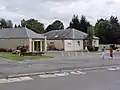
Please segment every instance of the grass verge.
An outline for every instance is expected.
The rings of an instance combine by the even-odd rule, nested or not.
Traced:
[[[13,60],[19,61],[26,60],[31,60],[40,59],[44,59],[55,58],[52,56],[43,56],[45,55],[41,56],[21,56],[14,54],[13,54],[9,52],[0,52],[0,57]]]

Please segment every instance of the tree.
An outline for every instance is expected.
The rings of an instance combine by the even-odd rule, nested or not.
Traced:
[[[21,28],[21,25],[19,23],[18,28]]]
[[[109,20],[103,19],[98,20],[96,24],[95,25],[95,35],[100,38],[100,43],[113,44],[119,43],[120,33],[120,28],[119,19],[118,21],[117,17],[111,16]]]
[[[21,23],[22,27],[27,27],[27,28],[32,30],[37,33],[43,33],[44,31],[44,24],[40,22],[39,21],[34,19],[30,19],[25,21],[25,19],[24,19],[20,21],[22,22]]]
[[[7,28],[7,24],[6,20],[2,18],[0,21],[1,27],[2,28]]]
[[[15,24],[14,28],[18,28],[16,24]]]
[[[87,30],[88,38],[88,43],[90,48],[92,48],[92,45],[93,37],[95,34],[94,27],[90,26]]]
[[[70,26],[69,24],[68,28],[73,28],[79,30],[80,30],[80,24],[79,20],[78,15],[74,15],[71,22],[70,21]]]
[[[24,27],[25,27],[26,23],[25,19],[22,19],[21,22],[21,26]]]
[[[114,43],[112,44],[120,43],[118,41],[120,37],[120,28],[119,19],[118,21],[117,17],[111,16],[109,20],[110,26],[111,24],[111,29],[108,31],[107,32],[106,38],[109,40],[109,43]],[[109,35],[108,36],[108,34],[109,34]]]
[[[54,22],[50,25],[49,24],[45,31],[46,32],[48,32],[54,30],[59,30],[64,29],[64,26],[62,22],[58,20],[57,20]]]
[[[82,15],[80,20],[79,21],[78,15],[74,15],[71,22],[70,23],[69,27],[67,28],[73,28],[84,32],[87,33],[88,26],[89,28],[91,26],[89,22],[87,21],[85,16]]]
[[[100,18],[102,19],[97,20],[97,23],[95,25],[95,35],[100,38],[100,43],[108,43],[108,38],[107,40],[106,36],[111,29],[111,26],[108,20],[104,19]]]
[[[87,20],[86,17],[82,15],[80,21],[80,30],[86,33],[87,33],[87,30],[89,26],[90,28],[90,24]]]
[[[118,21],[117,17],[111,16],[109,21],[112,27],[112,30],[116,30],[116,31],[120,29],[119,19]]]
[[[11,20],[8,20],[7,23],[7,28],[13,28],[13,24]]]

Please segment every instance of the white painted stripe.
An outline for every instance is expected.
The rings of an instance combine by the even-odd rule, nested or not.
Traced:
[[[9,78],[8,80],[7,78],[7,83],[16,82],[18,82],[23,81],[18,78]]]
[[[19,77],[20,80],[24,81],[31,80],[35,80],[32,78],[27,76],[25,77]]]
[[[116,67],[117,70],[120,70],[120,67]]]
[[[39,75],[39,77],[44,78],[54,77],[58,77],[57,76],[53,74],[50,74],[46,75]]]
[[[7,83],[18,82],[22,81],[33,80],[33,78],[27,77],[21,77],[17,78],[12,78],[4,79],[6,78],[0,79],[0,83]]]
[[[57,73],[54,75],[62,77],[63,76],[69,76],[69,73],[64,72],[62,73]]]
[[[76,70],[78,71],[69,72],[72,74],[85,74],[87,73],[83,72]]]
[[[108,68],[108,70],[109,70],[113,71],[118,69],[113,68]]]
[[[2,79],[0,79],[0,83],[8,83],[8,80],[4,78]]]

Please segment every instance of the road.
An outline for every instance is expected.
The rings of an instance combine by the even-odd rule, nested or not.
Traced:
[[[70,71],[68,76],[58,77],[49,77],[43,78],[39,76],[35,76],[31,77],[33,79],[26,81],[16,82],[4,84],[0,84],[0,89],[3,90],[120,90],[120,65],[118,69],[107,67],[103,69],[90,70],[84,71],[84,73],[79,74],[71,73],[70,75]]]
[[[116,53],[115,56],[114,60],[109,60],[108,57],[109,59],[108,55],[105,56],[105,60],[101,60],[99,54],[91,55],[86,55],[74,57],[61,57],[50,59],[46,59],[34,60],[18,61],[20,62],[16,61],[8,60],[0,58],[0,78],[2,78],[12,75],[28,74],[30,73],[43,72],[54,71],[58,70],[56,71],[66,70],[66,69],[68,70],[82,68],[91,67],[106,66],[119,64],[120,66],[120,53]]]

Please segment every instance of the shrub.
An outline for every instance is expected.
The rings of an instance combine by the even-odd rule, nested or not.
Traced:
[[[4,48],[0,48],[0,52],[5,52],[8,51]]]
[[[54,45],[50,45],[49,47],[48,45],[48,50],[57,50]]]
[[[92,47],[88,46],[87,49],[88,47],[88,51],[98,51],[99,47]]]
[[[114,44],[110,46],[114,49],[113,50],[119,49],[118,48],[118,47]]]
[[[12,52],[14,50],[10,49],[6,49],[6,52]]]

